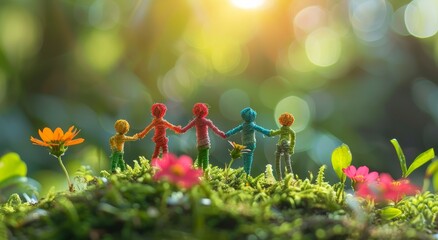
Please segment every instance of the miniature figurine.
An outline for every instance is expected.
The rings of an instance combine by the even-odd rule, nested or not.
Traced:
[[[225,135],[223,131],[219,130],[213,123],[211,120],[206,118],[208,114],[208,108],[206,104],[202,103],[196,103],[193,108],[192,111],[195,117],[192,121],[187,124],[187,126],[183,127],[181,131],[183,133],[194,126],[196,127],[197,144],[198,150],[198,154],[196,162],[196,165],[204,170],[208,167],[209,163],[209,150],[211,146],[209,137],[208,132],[208,128],[211,128],[215,134],[225,139]]]
[[[132,137],[124,135],[129,131],[130,126],[128,122],[125,120],[121,119],[116,121],[114,127],[116,131],[116,134],[110,138],[110,145],[112,152],[111,157],[110,155],[111,163],[111,171],[115,174],[117,166],[123,172],[126,168],[126,164],[123,158],[124,152],[124,143],[127,141],[133,141],[138,140],[138,135],[136,134]]]
[[[254,122],[256,118],[257,114],[252,108],[248,107],[241,110],[241,116],[244,121],[243,123],[233,129],[229,130],[225,135],[228,137],[237,133],[238,132],[242,131],[242,143],[245,147],[251,151],[243,154],[244,165],[244,169],[247,174],[250,175],[253,159],[254,151],[256,147],[255,131],[261,132],[261,133],[269,137],[270,131],[258,125]]]
[[[146,136],[152,128],[155,128],[155,132],[152,139],[155,143],[155,149],[151,159],[157,158],[160,154],[160,149],[162,154],[168,153],[168,138],[166,137],[166,133],[167,127],[176,133],[180,133],[181,129],[181,126],[176,126],[168,122],[163,118],[166,114],[167,108],[164,104],[160,103],[154,103],[151,108],[151,113],[154,118],[152,121],[142,132],[138,133],[139,138],[144,138],[145,134]]]
[[[294,118],[292,114],[288,113],[283,113],[278,120],[281,125],[282,125],[280,129],[271,131],[270,136],[281,135],[277,144],[276,157],[276,166],[277,176],[278,180],[282,180],[282,172],[281,163],[280,159],[283,154],[284,160],[286,166],[287,172],[293,174],[290,157],[294,152],[295,143],[296,135],[294,131],[290,126],[294,123]]]

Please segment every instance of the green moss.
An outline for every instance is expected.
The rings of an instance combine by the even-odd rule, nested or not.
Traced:
[[[0,206],[0,216],[3,220],[0,226],[0,237],[6,235],[14,239],[145,239],[145,237],[153,239],[289,239],[398,239],[432,238],[429,232],[434,230],[435,215],[430,216],[425,213],[424,223],[421,228],[408,222],[415,216],[409,210],[415,199],[419,202],[427,204],[437,196],[431,194],[424,194],[421,202],[419,197],[407,198],[395,206],[404,212],[396,221],[386,222],[380,219],[377,210],[373,209],[368,213],[358,214],[362,209],[355,209],[339,199],[336,188],[324,181],[324,166],[320,170],[315,180],[312,175],[305,179],[300,179],[288,174],[283,181],[275,181],[270,171],[255,177],[246,176],[243,169],[229,169],[227,176],[222,168],[215,167],[209,168],[205,173],[203,183],[189,190],[182,190],[165,182],[156,182],[152,180],[153,171],[145,158],[141,159],[122,173],[110,174],[103,170],[98,178],[86,168],[81,169],[76,179],[81,190],[74,193],[51,193],[36,204],[23,203],[18,195],[13,195],[8,202]],[[418,211],[422,204],[416,203],[416,207]],[[436,206],[432,204],[431,210]]]

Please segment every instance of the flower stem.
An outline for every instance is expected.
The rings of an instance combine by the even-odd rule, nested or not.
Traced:
[[[69,175],[66,168],[65,167],[62,161],[61,156],[58,156],[58,160],[60,165],[61,165],[61,167],[63,170],[66,176],[68,183],[69,190],[70,192],[74,192],[74,188],[72,183],[69,177]]]

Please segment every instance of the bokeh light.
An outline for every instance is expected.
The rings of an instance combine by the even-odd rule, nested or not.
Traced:
[[[30,12],[20,7],[8,6],[0,10],[0,45],[6,56],[11,62],[16,63],[20,62],[30,57],[38,51],[41,43],[41,27],[37,18]]]
[[[238,113],[244,108],[250,106],[250,101],[248,96],[245,91],[243,91],[239,89],[230,89],[222,94],[220,98],[219,103],[220,110],[223,116],[230,120],[237,121],[241,120],[240,114],[236,114]]]
[[[407,5],[405,12],[405,21],[407,29],[409,33],[416,37],[421,38],[425,38],[430,37],[434,35],[438,32],[438,1],[434,0],[414,0]]]
[[[377,41],[381,39],[385,36],[390,23],[392,12],[392,6],[385,0],[349,0],[350,8],[350,20],[356,35],[363,41],[370,42]]]
[[[303,99],[299,97],[295,96],[290,96],[285,98],[278,102],[275,108],[274,114],[274,118],[276,122],[277,126],[281,126],[278,121],[279,116],[284,113],[288,112],[294,115],[295,121],[292,127],[296,132],[300,132],[306,128],[311,120],[311,113],[310,108],[307,102]]]
[[[326,67],[330,66],[336,63],[339,59],[341,55],[342,46],[340,38],[336,32],[328,28],[321,28],[314,31],[307,37],[305,46],[307,55],[310,61],[317,66]]]
[[[123,44],[118,36],[117,32],[109,31],[97,31],[97,30],[89,33],[83,38],[79,48],[78,53],[79,61],[83,60],[85,62],[83,64],[90,67],[95,70],[105,72],[116,65],[122,55],[123,51]]]

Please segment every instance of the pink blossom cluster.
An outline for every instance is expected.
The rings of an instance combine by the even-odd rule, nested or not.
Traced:
[[[199,169],[193,169],[193,163],[192,159],[188,156],[183,155],[179,158],[172,154],[168,153],[163,155],[162,159],[156,158],[153,159],[151,165],[159,170],[153,175],[153,179],[157,181],[162,180],[168,181],[180,187],[185,188],[190,188],[195,185],[199,184],[203,171]]]
[[[385,173],[378,174],[377,172],[369,172],[369,168],[365,166],[362,166],[356,169],[353,165],[343,169],[343,172],[351,179],[353,187],[355,190],[355,194],[360,197],[373,200],[377,202],[385,202],[390,201],[397,202],[401,200],[404,196],[409,195],[414,195],[420,191],[418,187],[410,183],[409,179],[404,179],[394,180],[389,174]]]

